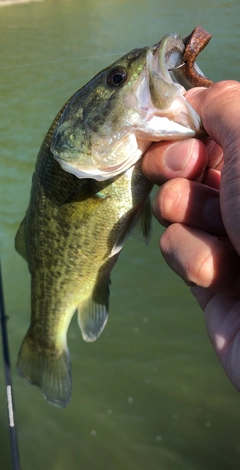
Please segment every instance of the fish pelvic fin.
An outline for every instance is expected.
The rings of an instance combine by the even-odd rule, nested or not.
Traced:
[[[61,351],[43,351],[33,343],[32,337],[29,330],[21,346],[18,357],[17,366],[17,370],[20,376],[24,378],[30,383],[39,387],[43,393],[48,402],[60,408],[65,408],[69,403],[71,396],[72,381],[71,380],[71,366],[70,357],[67,347]]]
[[[15,238],[15,248],[18,253],[28,262],[27,250],[26,241],[25,230],[26,218],[25,216],[20,225]]]
[[[98,274],[98,278],[94,288],[90,297],[78,305],[78,323],[84,340],[88,342],[93,342],[100,336],[108,320],[109,299],[110,293],[109,284],[110,286],[110,274],[113,267],[117,260],[118,254],[109,258],[107,262],[103,265]]]

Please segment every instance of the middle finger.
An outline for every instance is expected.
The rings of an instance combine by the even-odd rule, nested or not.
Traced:
[[[208,186],[195,181],[187,180],[183,178],[176,178],[165,183],[156,193],[153,203],[153,214],[162,225],[167,226],[172,223],[180,223],[204,230],[214,235],[221,236],[227,235],[222,221],[219,197],[219,191]]]

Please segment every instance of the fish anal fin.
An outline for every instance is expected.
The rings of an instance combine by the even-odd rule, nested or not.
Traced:
[[[33,347],[33,342],[29,333],[28,332],[21,346],[18,357],[17,366],[17,370],[20,376],[24,378],[30,383],[39,387],[44,395],[48,402],[58,407],[65,408],[69,402],[71,397],[71,366],[69,353],[66,347],[61,351],[58,350],[49,352],[42,351],[40,347]]]
[[[108,309],[106,305],[99,303],[90,298],[78,307],[78,322],[82,335],[83,339],[88,342],[93,342],[99,337],[103,330],[107,322],[108,318]]]
[[[28,261],[27,251],[26,238],[25,233],[26,217],[24,217],[18,229],[15,239],[15,248],[18,253],[27,261]]]
[[[108,314],[110,290],[109,288],[110,282],[110,274],[113,267],[117,260],[118,255],[109,258],[99,271],[97,281],[91,295],[84,301],[79,304],[78,309],[78,323],[84,340],[88,342],[93,342],[100,336],[108,320]]]

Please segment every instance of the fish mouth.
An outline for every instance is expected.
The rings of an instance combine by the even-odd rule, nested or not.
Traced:
[[[132,165],[138,161],[152,142],[162,140],[177,140],[202,136],[206,134],[198,114],[184,96],[188,89],[198,86],[209,86],[213,83],[207,79],[195,62],[197,56],[210,40],[211,35],[200,27],[196,27],[190,35],[183,40],[177,33],[170,33],[164,36],[161,41],[147,49],[145,71],[140,79],[144,85],[138,85],[140,92],[135,92],[138,97],[139,113],[143,118],[144,125],[137,123],[137,128],[111,146],[111,158],[106,152],[106,160],[103,154],[96,152],[92,158],[95,166],[93,177],[100,180],[109,178],[127,170]],[[119,159],[123,142],[128,152],[124,152],[124,157]],[[129,152],[130,157],[126,159],[125,155]],[[77,177],[82,177],[80,171]]]
[[[198,87],[202,86],[207,87],[214,85],[212,81],[206,77],[202,71],[196,63],[197,56],[207,45],[211,39],[212,35],[205,30],[201,26],[196,26],[189,36],[183,39],[178,35],[174,33],[167,34],[160,42],[153,46],[152,51],[156,58],[153,61],[153,68],[156,74],[166,82],[169,83],[177,83],[183,86],[186,91],[194,87]],[[156,50],[159,53],[155,54]]]
[[[119,175],[127,170],[139,160],[152,142],[163,140],[178,140],[206,135],[202,125],[200,117],[184,96],[188,89],[198,86],[209,86],[213,83],[208,80],[196,64],[196,57],[209,41],[211,36],[200,27],[196,27],[190,35],[184,39],[174,33],[166,34],[161,41],[151,47],[135,50],[128,54],[138,57],[142,53],[144,64],[131,89],[126,86],[126,94],[122,95],[123,121],[119,123],[117,130],[111,130],[111,121],[109,124],[108,133],[91,132],[91,127],[84,127],[81,138],[81,130],[78,126],[78,120],[82,122],[81,113],[76,106],[73,97],[68,103],[53,134],[51,146],[51,152],[64,171],[71,173],[78,178],[92,178],[99,181],[106,180]],[[100,119],[96,113],[95,119]],[[74,111],[71,111],[72,102]]]
[[[196,59],[199,53],[209,42],[211,35],[200,27],[198,25],[187,38],[183,39],[178,35],[174,33],[166,34],[161,41],[150,48],[147,55],[147,64],[149,72],[149,82],[152,102],[155,109],[155,115],[161,116],[161,113],[170,120],[181,125],[186,129],[192,130],[195,135],[200,135],[204,132],[202,127],[201,120],[193,108],[184,97],[186,91],[194,87],[204,86],[209,87],[214,83],[206,77],[196,63]],[[185,130],[182,134],[187,134]]]
[[[185,48],[184,42],[180,36],[174,33],[170,33],[165,35],[161,41],[154,45],[153,45],[148,54],[147,60],[149,69],[151,73],[155,75],[158,79],[162,80],[167,83],[171,84],[176,81],[174,78],[174,73],[170,73],[182,66],[183,62],[183,56]]]

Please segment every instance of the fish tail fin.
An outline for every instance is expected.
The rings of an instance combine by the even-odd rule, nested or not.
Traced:
[[[48,402],[56,406],[64,408],[69,403],[71,396],[71,369],[70,356],[67,347],[59,351],[58,349],[45,352],[45,351],[33,344],[32,337],[29,332],[28,332],[21,346],[18,357],[17,368],[19,375],[40,388]]]

